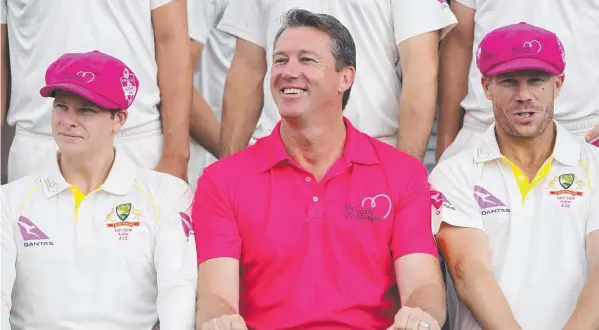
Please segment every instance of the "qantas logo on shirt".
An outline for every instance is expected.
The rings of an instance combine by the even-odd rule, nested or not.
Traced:
[[[186,237],[188,240],[190,236],[195,234],[194,233],[191,219],[190,218],[186,213],[182,212],[178,213],[180,215],[183,228]]]
[[[429,185],[430,194],[431,202],[435,210],[436,215],[440,215],[441,211],[442,206],[451,210],[456,210],[453,206],[448,200],[445,195],[441,193],[442,192],[436,190]]]
[[[34,246],[42,246],[53,245],[53,242],[49,240],[49,237],[44,233],[32,222],[27,218],[21,215],[18,221],[18,226],[23,239],[25,241],[24,244],[25,247]]]
[[[484,215],[496,213],[506,212],[510,212],[510,209],[506,207],[506,205],[484,188],[477,185],[474,190],[474,196],[478,204],[482,211],[481,214]]]

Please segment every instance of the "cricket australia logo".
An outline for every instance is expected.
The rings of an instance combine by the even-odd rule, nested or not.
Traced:
[[[131,203],[125,203],[127,204],[122,204],[117,206],[116,209],[116,214],[119,219],[123,221],[126,220],[130,213],[131,209]]]
[[[575,174],[571,173],[568,173],[557,176],[550,180],[546,189],[550,190],[549,194],[557,197],[558,201],[563,208],[569,208],[573,200],[578,197],[582,197],[584,194],[583,190],[587,184],[584,180],[577,178]],[[557,186],[559,183],[559,187]]]
[[[113,228],[115,233],[117,233],[119,240],[128,240],[130,234],[135,227],[139,227],[141,222],[141,218],[143,214],[141,210],[134,208],[131,203],[125,203],[117,206],[107,213],[105,221],[107,228]]]

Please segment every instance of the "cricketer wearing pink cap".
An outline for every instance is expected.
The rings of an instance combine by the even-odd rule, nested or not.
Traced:
[[[555,100],[560,94],[564,81],[565,53],[561,43],[554,33],[532,25],[522,23],[502,27],[492,31],[484,37],[477,51],[477,64],[483,77],[481,83],[486,97],[492,102],[495,121],[470,147],[440,162],[431,174],[433,209],[433,229],[446,260],[458,295],[455,329],[465,330],[488,329],[529,329],[566,330],[599,328],[599,216],[599,149],[572,135],[554,119]],[[453,303],[449,293],[449,310]]]
[[[355,45],[349,31],[334,17],[298,9],[288,12],[283,26],[276,37],[271,82],[271,90],[282,118],[271,134],[245,150],[225,158],[206,168],[199,180],[192,212],[199,262],[197,326],[203,330],[256,329],[439,329],[445,318],[445,302],[436,246],[430,230],[430,204],[426,169],[420,161],[357,130],[342,114],[342,99],[347,99],[355,74]],[[346,51],[344,59],[330,49],[332,41]]]
[[[196,255],[190,216],[192,194],[186,182],[173,176],[140,168],[119,148],[114,149],[114,137],[128,119],[127,111],[135,100],[139,84],[130,68],[118,59],[97,51],[85,53],[66,53],[50,65],[46,73],[46,86],[39,91],[43,97],[53,97],[52,130],[58,149],[55,159],[44,165],[43,171],[16,180],[1,187],[2,214],[1,223],[2,293],[1,329],[25,330],[78,329],[95,329],[149,330],[159,321],[163,329],[193,329],[197,270],[195,263]]]

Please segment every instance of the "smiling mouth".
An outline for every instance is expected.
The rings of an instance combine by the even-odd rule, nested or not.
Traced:
[[[517,116],[525,118],[530,117],[534,115],[534,112],[521,112],[516,114]]]
[[[280,90],[284,95],[297,95],[305,93],[306,91],[305,89],[297,88],[284,88]]]

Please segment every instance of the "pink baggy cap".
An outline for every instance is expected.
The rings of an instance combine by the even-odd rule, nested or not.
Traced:
[[[483,76],[493,76],[509,72],[525,70],[539,70],[555,75],[561,74],[565,68],[565,52],[561,42],[555,33],[526,23],[523,22],[498,28],[488,33],[481,42],[477,50],[476,61],[478,68]]]
[[[63,55],[48,67],[45,77],[46,86],[39,91],[43,97],[53,97],[56,89],[69,91],[81,96],[103,108],[108,109],[125,111],[131,106],[137,94],[139,87],[139,82],[132,70],[116,58],[96,50],[91,52],[83,53],[68,53]]]

